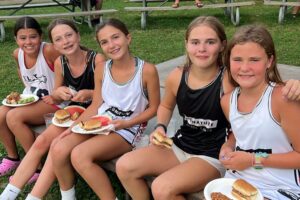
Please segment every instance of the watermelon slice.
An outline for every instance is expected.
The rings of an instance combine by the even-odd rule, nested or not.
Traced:
[[[85,108],[81,106],[73,105],[72,106],[68,106],[63,109],[65,109],[71,114],[69,115],[73,115],[76,111],[77,112],[80,114],[84,112],[85,110]]]
[[[91,118],[95,119],[100,120],[102,125],[103,126],[107,126],[111,120],[108,116],[95,116]]]

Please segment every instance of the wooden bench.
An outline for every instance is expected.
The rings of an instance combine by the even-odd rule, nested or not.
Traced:
[[[281,7],[279,9],[278,19],[278,23],[282,24],[286,13],[287,13],[287,10],[288,6],[300,6],[300,2],[288,2],[285,0],[280,1],[282,2],[278,1],[273,1],[265,0],[264,3],[264,5],[271,6],[277,6]]]
[[[146,22],[147,14],[150,11],[168,11],[189,10],[197,10],[201,11],[203,9],[222,8],[226,8],[228,12],[226,12],[230,15],[232,23],[235,25],[238,25],[240,20],[240,15],[239,8],[245,6],[250,6],[255,5],[255,1],[241,2],[230,2],[234,0],[230,0],[226,3],[220,4],[204,4],[203,8],[198,8],[194,6],[181,6],[177,8],[172,8],[171,6],[155,7],[144,7],[146,6],[140,7],[125,7],[124,10],[126,11],[137,12],[141,12],[141,27],[143,30],[146,26]]]
[[[75,5],[71,4],[69,0],[1,0],[0,9],[1,10],[11,10],[13,11],[4,16],[0,16],[0,41],[4,41],[5,35],[4,21],[9,20],[15,20],[21,17],[26,16],[31,16],[35,18],[53,18],[74,17],[78,16],[82,17],[87,16],[88,18],[87,22],[90,28],[91,26],[92,29],[91,19],[90,21],[90,16],[95,15],[100,15],[100,22],[102,19],[102,15],[110,13],[118,12],[114,9],[99,10],[95,11],[90,11],[90,5],[88,11],[75,11]],[[21,10],[29,8],[49,7],[50,6],[59,6],[64,8],[68,12],[55,13],[45,14],[15,15],[15,13]]]

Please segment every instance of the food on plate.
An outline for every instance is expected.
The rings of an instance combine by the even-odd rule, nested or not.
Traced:
[[[102,124],[100,120],[96,119],[93,119],[93,118],[89,120],[84,122],[82,120],[79,125],[82,129],[83,129],[88,131],[98,129],[102,127]]]
[[[232,188],[232,192],[231,192],[234,197],[239,200],[255,200],[257,199],[258,191],[254,186],[242,179],[238,179],[233,183]]]
[[[17,92],[11,92],[6,98],[6,103],[9,104],[17,104],[18,102],[21,98],[20,94]]]
[[[214,200],[232,200],[229,198],[225,195],[220,192],[212,192],[211,195],[211,199]]]
[[[69,106],[68,106],[63,109],[67,110],[72,116],[76,111],[77,113],[78,111],[79,115],[85,111],[85,108],[81,106],[73,105]]]
[[[57,123],[61,124],[70,120],[71,119],[71,115],[70,114],[67,110],[63,109],[59,109],[61,110],[57,110],[54,115],[55,119],[56,119]]]
[[[75,111],[72,115],[71,113],[71,120],[75,121],[76,120],[79,118],[80,114],[80,113],[76,111],[76,113]]]
[[[158,132],[155,132],[153,136],[153,142],[154,144],[164,146],[168,148],[171,148],[173,144],[173,140],[165,136]]]
[[[100,121],[101,121],[101,125],[103,126],[107,126],[111,120],[112,119],[108,116],[102,116],[104,115],[100,116],[96,116],[92,117],[92,119],[96,119]]]
[[[20,104],[23,104],[30,103],[35,101],[35,99],[32,95],[32,97],[22,98],[16,103]]]

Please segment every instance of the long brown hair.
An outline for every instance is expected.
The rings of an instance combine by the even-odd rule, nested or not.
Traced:
[[[267,83],[272,82],[283,84],[283,82],[280,76],[277,66],[277,58],[276,54],[275,47],[272,37],[268,30],[264,27],[260,25],[246,25],[248,26],[243,26],[238,29],[229,43],[226,51],[224,60],[225,64],[228,68],[229,75],[229,79],[232,84],[237,87],[238,83],[232,78],[230,67],[230,60],[231,52],[234,46],[238,44],[243,44],[249,42],[253,42],[259,45],[264,49],[266,54],[269,59],[273,56],[273,59],[271,65],[267,70],[265,79]]]
[[[199,26],[204,25],[209,27],[215,31],[219,38],[222,43],[226,43],[227,39],[225,32],[224,27],[220,21],[216,18],[212,16],[201,16],[196,18],[189,24],[189,25],[186,31],[185,36],[185,41],[187,42],[189,38],[191,31],[195,28]],[[223,65],[223,52],[224,51],[220,52],[217,59],[217,63],[219,67],[222,67]],[[187,53],[186,52],[186,57],[187,59],[185,65],[184,63],[185,68],[188,67],[190,67],[192,63]]]

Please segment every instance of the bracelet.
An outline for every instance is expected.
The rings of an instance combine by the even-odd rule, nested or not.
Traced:
[[[269,156],[269,154],[261,152],[257,152],[259,153],[255,153],[253,157],[253,165],[254,169],[263,169],[262,160],[262,158],[268,158]]]
[[[163,123],[158,123],[154,128],[154,130],[159,127],[162,127],[164,129],[165,133],[167,133],[167,129],[166,125],[162,124]]]

